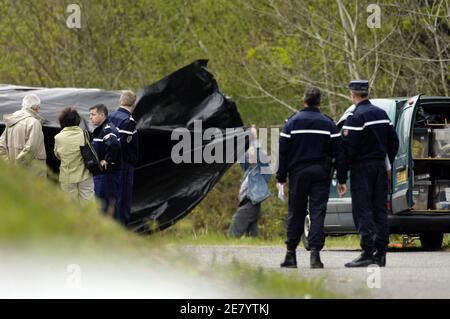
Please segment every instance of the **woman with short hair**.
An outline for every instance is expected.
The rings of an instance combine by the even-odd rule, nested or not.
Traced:
[[[62,131],[55,136],[55,143],[54,152],[56,157],[61,161],[59,178],[61,189],[69,193],[75,199],[83,203],[94,199],[94,187],[93,178],[89,171],[86,167],[79,148],[87,143],[85,137],[83,130],[79,126],[81,119],[79,114],[74,108],[66,107],[61,113],[58,119],[62,129]]]

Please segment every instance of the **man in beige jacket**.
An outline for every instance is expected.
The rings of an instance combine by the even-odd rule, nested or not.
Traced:
[[[13,113],[14,114],[4,115],[4,120],[6,127],[0,138],[0,157],[14,164],[29,168],[35,174],[40,177],[46,177],[46,154],[44,142],[44,135],[42,129],[43,118],[38,114],[40,110],[40,100],[38,96],[34,94],[28,94],[23,98],[22,105],[22,109]]]

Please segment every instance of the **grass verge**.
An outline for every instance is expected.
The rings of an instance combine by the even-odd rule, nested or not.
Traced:
[[[277,236],[269,237],[250,237],[244,236],[240,238],[229,237],[225,234],[214,231],[204,231],[197,232],[192,230],[193,226],[189,220],[182,220],[172,227],[168,229],[153,235],[153,237],[157,238],[163,242],[169,244],[204,245],[241,245],[245,246],[249,245],[260,246],[280,246],[284,247],[285,238]],[[350,234],[352,235],[336,236],[331,235],[326,237],[324,249],[360,249],[360,235]],[[393,248],[402,244],[403,240],[403,235],[395,234],[390,235],[390,244]],[[442,250],[450,250],[450,234],[444,234]],[[417,237],[408,237],[413,240],[409,246],[404,248],[421,248],[420,239]],[[303,248],[302,243],[299,248]]]
[[[29,172],[17,167],[10,166],[0,160],[0,201],[2,205],[2,212],[0,216],[0,252],[3,256],[20,255],[18,260],[29,263],[32,256],[38,256],[46,262],[55,256],[63,257],[69,261],[86,256],[90,257],[95,256],[96,261],[101,260],[104,264],[117,265],[125,283],[128,283],[127,276],[132,276],[137,266],[143,273],[165,269],[177,269],[181,279],[190,279],[189,283],[180,288],[189,290],[194,282],[208,283],[209,288],[228,298],[310,298],[334,298],[340,296],[326,290],[320,281],[308,280],[294,276],[287,276],[279,272],[253,268],[238,262],[228,267],[216,267],[212,269],[207,265],[201,265],[194,257],[183,253],[174,245],[165,245],[170,242],[181,242],[181,238],[173,240],[169,235],[144,237],[128,232],[110,218],[99,213],[99,206],[95,203],[81,207],[64,194],[53,183],[36,179]],[[219,242],[224,239],[219,236],[212,236],[207,240]],[[156,291],[153,296],[157,297],[165,296]],[[152,286],[153,282],[144,282],[144,286]],[[12,264],[12,270],[18,265]],[[175,283],[168,282],[167,287]],[[126,264],[118,264],[125,260]]]

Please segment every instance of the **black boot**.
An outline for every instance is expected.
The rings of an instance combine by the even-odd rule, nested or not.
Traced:
[[[367,252],[363,252],[359,257],[354,260],[350,262],[345,264],[345,267],[353,268],[354,267],[366,267],[370,265],[375,263],[374,260],[373,253]]]
[[[381,267],[385,267],[386,265],[386,252],[376,252],[373,257],[374,259],[374,263]]]
[[[311,250],[310,261],[310,268],[312,269],[316,269],[323,268],[324,266],[320,258],[320,251],[316,250]]]
[[[287,250],[286,257],[285,255],[285,259],[280,265],[280,267],[289,268],[297,268],[297,264],[296,255],[295,251]]]

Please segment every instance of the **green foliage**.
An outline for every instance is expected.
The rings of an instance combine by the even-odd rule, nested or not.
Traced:
[[[283,274],[279,272],[271,271],[266,271],[261,268],[256,269],[236,262],[229,268],[229,277],[234,278],[234,282],[239,283],[240,287],[245,291],[249,291],[253,295],[260,298],[287,298],[320,299],[343,298],[343,295],[332,293],[324,289],[324,281],[321,279],[306,280],[305,278],[299,278],[298,274]]]
[[[177,233],[185,234],[187,230],[195,237],[213,233],[225,234],[231,222],[231,218],[237,209],[239,189],[243,177],[242,171],[238,165],[234,165],[222,178],[219,182],[207,196],[188,216],[184,218],[179,228],[171,228],[166,231],[173,235]],[[267,240],[275,240],[284,236],[285,232],[285,220],[287,216],[287,206],[280,201],[276,196],[277,192],[275,185],[275,180],[272,178],[270,185],[272,196],[262,203],[261,210],[260,226],[259,227],[261,237]]]
[[[343,9],[347,14],[339,15],[340,7],[338,1],[266,1],[254,0],[248,1],[208,0],[186,1],[143,0],[135,1],[81,1],[81,29],[70,29],[65,26],[68,15],[65,11],[68,1],[14,1],[0,0],[1,28],[0,82],[24,85],[80,87],[98,87],[106,89],[142,88],[180,67],[200,58],[209,59],[211,68],[224,91],[235,99],[246,124],[254,122],[259,125],[279,124],[291,111],[280,104],[281,100],[296,109],[299,105],[299,97],[306,86],[315,85],[325,90],[323,109],[336,118],[348,104],[346,85],[351,77],[373,78],[373,94],[379,96],[402,96],[424,92],[431,95],[448,94],[448,69],[437,62],[436,58],[449,59],[449,52],[445,49],[448,39],[449,21],[438,17],[439,28],[434,35],[426,25],[433,26],[435,16],[444,17],[445,8],[429,8],[416,1],[411,5],[395,1],[387,1],[382,4],[382,24],[380,29],[370,29],[365,26],[367,15],[364,1],[358,4],[345,2]],[[356,24],[355,30],[348,29],[352,22]]]
[[[107,242],[109,237],[114,237],[118,243],[122,240],[132,243],[140,243],[138,238],[122,230],[120,226],[108,217],[99,213],[99,206],[94,202],[82,207],[72,201],[69,196],[59,190],[57,185],[52,182],[38,179],[28,172],[20,168],[11,166],[0,160],[0,185],[1,183],[0,200],[2,207],[0,230],[0,242],[18,242],[27,243],[51,241],[58,239],[69,238],[76,241],[81,245],[95,243]]]

